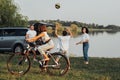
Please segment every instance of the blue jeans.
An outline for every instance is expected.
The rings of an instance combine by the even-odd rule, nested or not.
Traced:
[[[86,42],[84,43],[83,44],[83,50],[84,60],[87,61],[88,61],[88,54],[89,44],[90,43]]]

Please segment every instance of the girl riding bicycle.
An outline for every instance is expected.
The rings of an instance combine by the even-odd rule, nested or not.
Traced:
[[[45,52],[46,51],[49,49],[52,49],[54,46],[54,44],[52,40],[47,33],[47,29],[45,24],[39,24],[38,27],[39,34],[36,36],[32,38],[28,39],[25,39],[29,42],[33,42],[36,41],[41,38],[44,44],[38,46],[38,51],[42,54],[44,59],[42,60],[44,61],[48,61],[49,59]]]
[[[51,40],[46,31],[46,25],[42,24],[41,23],[38,27],[39,31],[39,34],[36,36],[32,38],[28,39],[26,39],[27,41],[31,43],[32,42],[42,39],[43,43],[42,45],[40,44],[38,45],[37,43],[38,46],[35,45],[35,49],[36,48],[37,48],[36,50],[34,49],[32,51],[32,47],[33,49],[34,47],[34,45],[29,44],[29,43],[27,44],[31,47],[27,47],[25,54],[19,53],[12,54],[9,58],[7,62],[7,67],[9,72],[14,75],[21,75],[19,76],[26,74],[29,70],[31,66],[31,62],[29,57],[26,53],[28,53],[33,52],[34,50],[37,51],[37,50],[43,55],[43,59],[41,56],[37,56],[37,58],[38,58],[36,62],[38,62],[39,66],[39,67],[42,71],[46,71],[50,73],[48,74],[55,75],[61,75],[59,76],[66,74],[66,73],[68,70],[70,65],[69,64],[67,57],[59,52],[55,52],[51,53],[46,50],[50,49],[49,50],[54,47],[53,41]],[[55,61],[59,58],[57,57],[61,57],[59,59],[59,61]],[[47,56],[45,52],[47,51]],[[25,60],[27,59],[28,61],[26,62]]]

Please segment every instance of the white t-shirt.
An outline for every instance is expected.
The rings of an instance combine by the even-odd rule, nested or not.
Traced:
[[[68,51],[69,47],[69,41],[71,36],[58,36],[59,43],[58,44],[57,48],[60,49]]]
[[[82,34],[81,39],[81,41],[85,41],[87,38],[89,41],[90,38],[88,34],[87,33],[83,33],[85,34]]]
[[[45,42],[50,39],[49,34],[48,36],[47,32],[42,32],[46,35],[43,37],[42,36],[42,41]]]
[[[28,30],[26,34],[28,34],[30,39],[31,38],[32,38],[36,36],[36,34],[37,34],[35,30]]]

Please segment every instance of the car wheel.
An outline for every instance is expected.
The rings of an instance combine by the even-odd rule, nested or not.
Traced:
[[[16,45],[14,48],[14,52],[16,53],[17,52],[22,52],[23,51],[23,47],[20,45]]]

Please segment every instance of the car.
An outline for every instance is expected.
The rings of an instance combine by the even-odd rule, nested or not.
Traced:
[[[22,27],[3,27],[5,28],[0,28],[0,52],[5,52],[9,51],[16,52],[22,52],[24,49],[26,45],[25,42],[25,37],[26,33],[28,30],[28,28]]]

